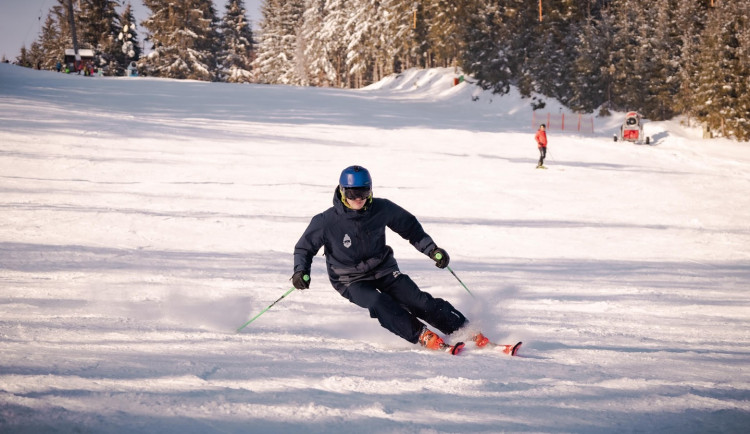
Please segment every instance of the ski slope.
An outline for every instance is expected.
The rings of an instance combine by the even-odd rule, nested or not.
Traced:
[[[212,83],[144,78],[86,78],[0,65],[0,432],[193,433],[252,433],[657,432],[669,433],[746,432],[750,422],[750,147],[747,143],[700,139],[700,131],[675,121],[647,123],[653,147],[612,141],[623,114],[596,120],[595,135],[549,130],[548,170],[538,170],[529,98],[493,96],[466,82],[453,87],[453,70],[410,70],[362,90],[347,90]],[[450,301],[496,342],[524,341],[521,358],[470,350],[458,357],[423,350],[386,332],[364,311],[339,296],[327,281],[323,256],[314,258],[311,289],[293,292],[240,333],[234,331],[291,287],[293,246],[313,215],[327,208],[341,169],[354,163],[368,167],[374,179],[374,194],[393,200],[417,216],[428,233],[451,254],[451,267],[476,296],[474,300],[447,270],[441,270],[394,233],[387,234],[402,269],[424,289]],[[547,100],[547,109],[556,114],[562,108]]]

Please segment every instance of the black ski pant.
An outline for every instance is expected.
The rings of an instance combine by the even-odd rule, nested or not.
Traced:
[[[546,156],[546,152],[547,148],[542,146],[539,146],[538,148],[540,152],[540,156],[538,164],[538,166],[542,166],[545,158]]]
[[[396,277],[390,274],[378,279],[358,281],[348,285],[334,284],[339,293],[356,305],[368,309],[372,318],[377,318],[382,327],[412,343],[418,342],[423,325],[420,319],[447,335],[459,329],[466,321],[464,315],[443,299],[435,298],[427,292],[421,291],[415,283],[407,275],[396,272]]]

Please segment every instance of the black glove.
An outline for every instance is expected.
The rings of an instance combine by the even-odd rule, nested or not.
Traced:
[[[293,283],[293,285],[296,289],[303,290],[309,288],[310,284],[310,280],[309,272],[302,270],[303,271],[298,271],[294,273],[291,279]]]
[[[431,259],[433,259],[436,263],[436,267],[443,269],[448,266],[450,260],[449,256],[445,250],[441,248],[437,247],[431,251],[429,255]]]

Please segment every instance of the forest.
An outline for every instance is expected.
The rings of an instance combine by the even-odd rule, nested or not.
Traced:
[[[488,0],[265,0],[258,29],[252,29],[243,0],[229,0],[220,16],[211,0],[142,0],[150,14],[142,23],[135,23],[130,4],[112,0],[80,0],[69,5],[68,0],[57,0],[58,4],[51,8],[38,39],[29,48],[23,47],[17,64],[51,70],[73,44],[71,28],[75,28],[79,47],[94,49],[96,66],[106,75],[123,75],[129,62],[136,62],[140,75],[210,81],[350,88],[359,88],[409,68],[453,67],[477,85],[502,95],[515,85],[524,96],[542,96],[530,100],[534,109],[543,108],[545,98],[556,99],[575,112],[606,115],[613,111],[638,111],[651,120],[667,120],[679,115],[709,128],[719,136],[750,141],[750,14],[747,1],[719,0]],[[140,26],[146,32],[142,50],[136,29]]]

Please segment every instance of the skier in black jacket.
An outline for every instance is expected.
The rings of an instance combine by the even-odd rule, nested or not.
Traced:
[[[455,354],[463,345],[452,346],[445,344],[441,337],[427,328],[420,319],[448,335],[467,325],[467,319],[448,302],[421,290],[407,275],[400,272],[392,248],[386,245],[385,227],[389,228],[411,243],[416,249],[433,259],[439,268],[445,268],[449,262],[449,256],[445,250],[438,247],[414,216],[390,200],[372,197],[372,180],[368,170],[360,166],[350,166],[343,170],[333,196],[333,207],[313,217],[309,225],[295,246],[293,284],[298,289],[309,289],[310,281],[309,275],[313,258],[323,246],[330,281],[337,291],[353,303],[369,310],[371,317],[377,318],[381,326],[408,341],[432,349],[449,351]],[[489,340],[477,331],[469,336],[479,346],[484,346]]]

